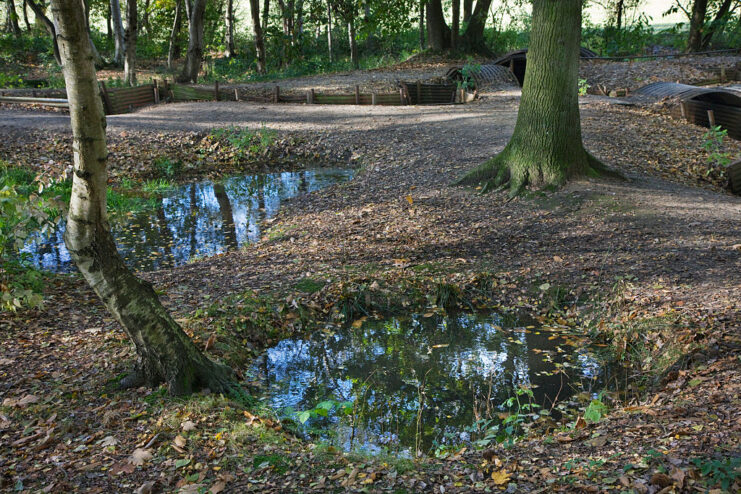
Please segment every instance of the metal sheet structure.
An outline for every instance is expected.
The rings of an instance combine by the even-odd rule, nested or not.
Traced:
[[[481,89],[488,86],[495,86],[499,87],[504,86],[518,85],[518,81],[512,72],[506,67],[499,65],[488,64],[481,65],[479,71],[472,74],[473,82],[475,85],[475,89]],[[457,83],[463,81],[462,67],[456,66],[450,68],[446,74],[447,79]]]
[[[517,79],[520,86],[523,84],[526,70],[526,61],[528,49],[526,48],[507,53],[490,63],[498,65],[509,67]],[[582,47],[580,49],[580,58],[593,58],[598,57],[596,53],[586,48]]]

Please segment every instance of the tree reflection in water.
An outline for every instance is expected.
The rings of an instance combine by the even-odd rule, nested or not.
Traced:
[[[260,222],[275,216],[282,202],[303,193],[311,192],[352,178],[353,170],[318,169],[305,171],[230,177],[218,182],[208,181],[181,185],[164,192],[152,202],[152,207],[141,211],[110,214],[111,229],[120,253],[132,268],[143,271],[149,271],[181,265],[196,257],[210,256],[257,241],[261,237]],[[75,269],[63,242],[64,224],[62,221],[57,228],[44,235],[34,235],[24,250],[37,267],[50,271],[67,272]]]
[[[427,453],[436,445],[465,443],[471,440],[471,427],[477,420],[493,417],[507,411],[503,404],[519,386],[533,388],[535,403],[549,410],[556,397],[561,403],[580,390],[594,391],[600,384],[602,370],[597,360],[578,340],[543,329],[515,328],[496,315],[459,314],[447,317],[438,316],[365,322],[361,328],[344,328],[317,333],[309,340],[284,340],[265,354],[253,369],[265,383],[271,404],[288,415],[296,411],[309,410],[324,400],[353,401],[355,413],[349,417],[331,413],[328,418],[314,417],[306,424],[311,428],[324,429],[324,436],[344,450],[361,449],[376,453],[388,449],[399,454],[411,455],[418,439],[421,452]],[[416,430],[421,400],[424,404],[419,419],[419,437]]]

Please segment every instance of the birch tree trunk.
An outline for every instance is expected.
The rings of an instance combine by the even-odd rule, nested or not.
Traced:
[[[333,49],[332,19],[332,10],[331,1],[327,0],[327,30],[328,52],[329,62],[332,63],[334,58]]]
[[[167,384],[171,394],[186,394],[203,387],[216,392],[240,393],[229,368],[213,362],[203,355],[163,307],[150,284],[135,277],[125,265],[117,250],[110,231],[106,213],[107,161],[108,154],[105,135],[105,119],[82,10],[79,0],[52,0],[52,10],[57,26],[64,75],[70,107],[70,115],[73,134],[74,167],[73,182],[65,235],[65,244],[83,276],[126,332],[134,344],[139,360],[136,371],[121,384]]]
[[[189,38],[188,47],[185,64],[182,72],[178,79],[179,82],[197,82],[203,56],[204,18],[206,0],[194,0],[189,10],[188,20],[189,24]]]
[[[250,7],[253,25],[253,29],[255,41],[257,64],[257,72],[263,75],[266,71],[266,55],[265,50],[264,35],[261,23],[260,22],[260,5],[259,0],[250,0]]]
[[[578,101],[578,77],[582,0],[533,0],[531,44],[528,53],[528,63],[518,115],[513,135],[503,151],[474,170],[460,180],[460,184],[486,183],[484,190],[509,184],[512,194],[517,194],[528,184],[538,187],[561,184],[569,178],[598,171],[609,172],[601,163],[586,152],[582,142]]]
[[[234,23],[233,0],[226,0],[225,29],[225,55],[227,58],[231,58],[235,56],[234,32]]]
[[[124,30],[121,13],[120,0],[110,0],[111,18],[114,35],[115,50],[114,53],[114,63],[118,66],[122,65],[125,51]]]
[[[138,31],[137,20],[137,4],[136,0],[127,0],[126,16],[125,47],[124,72],[124,82],[131,86],[136,86],[136,71],[135,67],[136,59],[136,47]]]
[[[350,48],[350,56],[352,65],[354,69],[358,69],[359,67],[358,49],[356,35],[355,20],[354,16],[351,16],[348,22],[348,32]]]

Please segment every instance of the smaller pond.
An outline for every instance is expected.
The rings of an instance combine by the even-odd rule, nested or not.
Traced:
[[[531,389],[534,396],[520,395],[521,404],[532,402],[544,420],[558,419],[563,411],[577,407],[595,396],[607,380],[606,370],[583,340],[552,329],[518,325],[497,315],[464,314],[446,316],[429,315],[398,319],[365,321],[360,327],[336,328],[319,331],[306,340],[285,340],[267,351],[255,364],[253,372],[266,391],[268,403],[285,416],[304,423],[306,433],[320,436],[342,450],[362,450],[376,454],[384,452],[410,457],[416,452],[428,454],[441,447],[468,444],[486,437],[484,430],[500,424],[502,417],[514,409],[505,402],[523,388]],[[541,409],[551,412],[546,419]]]
[[[146,206],[134,212],[111,214],[109,220],[112,232],[120,253],[132,269],[143,271],[149,271],[181,265],[195,258],[215,255],[259,240],[262,234],[260,223],[264,220],[275,216],[284,201],[304,193],[315,191],[324,187],[351,179],[355,171],[343,169],[316,169],[305,171],[236,176],[219,181],[207,181],[180,185],[154,195],[146,202]],[[62,220],[57,227],[44,236],[36,235],[23,249],[35,266],[48,271],[67,272],[76,269],[63,242],[64,224]]]

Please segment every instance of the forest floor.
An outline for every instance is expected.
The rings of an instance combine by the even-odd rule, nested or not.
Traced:
[[[154,283],[164,302],[199,344],[236,363],[227,344],[234,335],[215,330],[243,322],[242,343],[252,356],[279,338],[307,328],[304,312],[315,318],[336,316],[338,304],[353,294],[373,312],[407,297],[410,308],[428,309],[431,294],[441,285],[458,287],[463,295],[485,284],[492,303],[556,319],[573,328],[595,328],[623,359],[631,362],[633,377],[653,385],[610,402],[610,413],[594,425],[580,421],[521,440],[512,447],[494,446],[486,451],[463,449],[445,458],[399,459],[346,454],[294,437],[270,416],[206,394],[179,401],[149,390],[118,391],[114,382],[131,365],[133,353],[121,330],[77,275],[51,276],[43,309],[20,312],[0,320],[0,488],[54,492],[157,491],[364,492],[703,492],[708,489],[738,490],[741,431],[741,282],[741,199],[722,189],[722,178],[707,171],[704,130],[643,109],[611,105],[603,98],[588,96],[580,103],[586,148],[628,177],[626,181],[591,179],[577,180],[557,191],[529,193],[510,202],[505,194],[482,194],[450,183],[504,147],[517,116],[518,90],[490,93],[474,105],[405,107],[270,105],[222,102],[164,105],[108,118],[112,175],[148,176],[154,152],[186,155],[208,129],[230,125],[275,129],[284,138],[285,154],[323,159],[361,169],[353,180],[291,201],[273,222],[264,240],[247,248],[143,276]],[[2,107],[0,157],[56,174],[69,165],[69,123],[66,114]],[[325,286],[312,294],[299,289],[307,278]],[[725,149],[734,156],[741,156],[741,144],[731,141]],[[204,174],[218,173],[218,166],[204,166]],[[559,294],[537,288],[546,285],[559,288]]]

